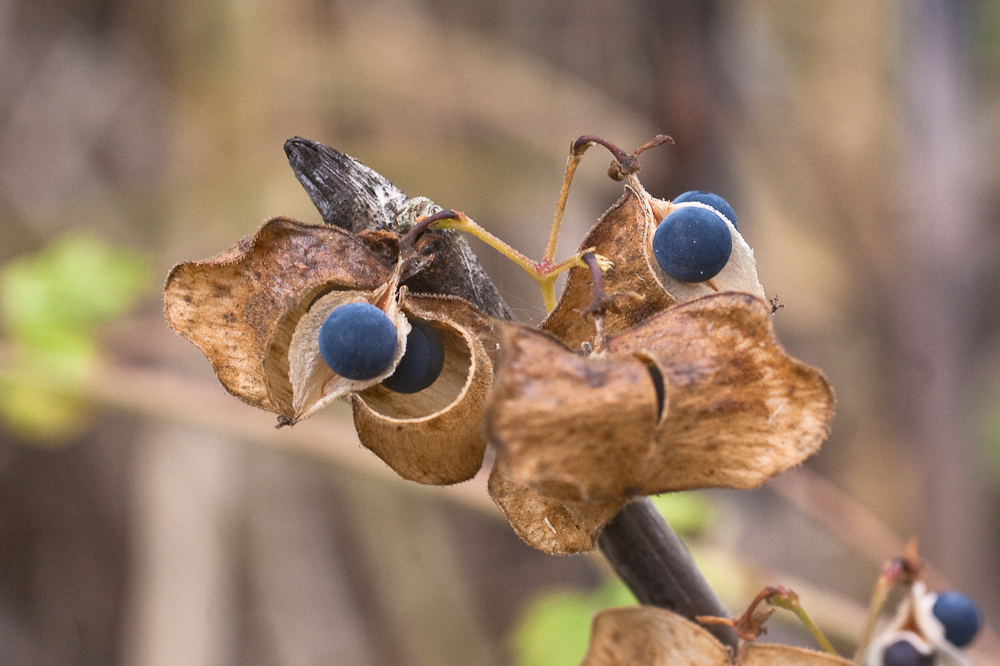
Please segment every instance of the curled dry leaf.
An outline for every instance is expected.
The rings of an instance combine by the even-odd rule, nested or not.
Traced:
[[[279,423],[294,424],[336,399],[351,399],[360,440],[403,477],[424,483],[447,484],[471,478],[481,466],[485,445],[479,424],[493,377],[493,358],[498,343],[489,317],[458,297],[413,294],[398,286],[401,275],[414,266],[401,262],[389,270],[385,256],[374,253],[364,241],[336,227],[309,225],[278,217],[265,223],[257,234],[209,261],[181,263],[169,274],[164,295],[168,323],[204,351],[226,389],[247,403],[279,414]],[[334,309],[350,302],[368,302],[385,311],[397,330],[397,350],[392,363],[381,375],[365,380],[351,380],[335,374],[323,360],[318,347],[319,328]],[[379,383],[394,372],[405,351],[410,318],[425,320],[441,334],[445,354],[443,371],[432,385],[415,394],[394,394]]]
[[[833,412],[833,396],[820,372],[787,356],[774,339],[768,308],[763,301],[747,294],[725,293],[700,298],[667,309],[608,341],[608,353],[585,355],[572,351],[543,332],[513,325],[503,325],[503,353],[486,422],[487,435],[497,448],[497,464],[513,484],[530,488],[553,501],[571,504],[578,513],[593,508],[595,515],[611,502],[622,504],[635,496],[706,487],[752,488],[802,461],[820,447]],[[508,500],[507,517],[521,536],[536,534],[524,524],[538,521],[537,513],[517,514]],[[550,547],[529,540],[530,544],[545,550]]]
[[[657,392],[645,364],[631,356],[582,356],[568,350],[564,345],[542,332],[511,324],[502,326],[502,374],[498,379],[486,424],[488,436],[497,448],[498,463],[508,469],[513,480],[529,484],[544,495],[570,502],[584,502],[623,499],[641,492],[657,422]]]
[[[713,279],[699,283],[683,283],[667,275],[659,266],[652,254],[652,238],[659,223],[672,209],[670,202],[653,198],[642,188],[637,179],[631,178],[623,195],[601,218],[581,243],[580,250],[592,248],[594,252],[611,260],[615,265],[603,274],[606,294],[633,294],[639,297],[607,312],[605,322],[607,336],[619,334],[667,308],[696,298],[721,292],[743,292],[764,299],[764,292],[758,280],[753,252],[738,230],[726,220],[733,240],[732,253],[726,267]],[[587,268],[576,267],[569,270],[566,286],[557,306],[541,325],[571,348],[578,349],[581,343],[594,340],[596,330],[594,324],[581,315],[592,302],[592,281]]]
[[[729,666],[734,663],[728,650],[704,628],[665,609],[649,606],[633,606],[602,610],[593,618],[590,644],[581,666]],[[851,662],[838,656],[785,645],[752,643],[743,650],[735,666],[849,666]]]

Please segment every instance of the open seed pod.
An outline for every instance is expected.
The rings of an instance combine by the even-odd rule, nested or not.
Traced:
[[[727,648],[702,627],[668,610],[651,606],[632,606],[602,610],[593,617],[589,648],[580,666],[842,666],[849,666],[853,663],[838,656],[786,645],[753,643],[746,645],[734,659]]]
[[[580,250],[592,248],[594,252],[611,260],[615,266],[604,272],[604,288],[607,294],[632,294],[631,298],[606,313],[605,325],[608,336],[621,333],[668,307],[702,296],[729,291],[748,293],[763,299],[765,294],[758,280],[753,252],[738,230],[726,219],[732,238],[732,253],[726,265],[718,275],[705,282],[691,283],[680,282],[666,274],[657,263],[652,252],[652,239],[658,225],[673,208],[672,203],[651,197],[634,177],[629,179],[623,195],[601,218],[581,243]],[[542,324],[542,328],[552,333],[571,348],[577,349],[581,343],[593,341],[596,332],[593,322],[580,315],[592,302],[592,280],[587,268],[576,267],[569,270],[565,289],[555,309]]]
[[[276,335],[272,339],[265,365],[265,374],[272,400],[284,408],[281,414],[289,424],[294,424],[334,401],[377,384],[392,374],[405,352],[410,326],[397,301],[398,273],[394,273],[388,282],[373,292],[349,291],[331,291],[286,313]],[[336,374],[322,358],[319,347],[319,332],[325,320],[338,307],[353,302],[366,302],[378,307],[388,316],[396,330],[396,350],[390,366],[378,376],[362,380],[353,380]]]
[[[937,597],[934,593],[929,592],[924,582],[916,581],[911,584],[906,595],[902,600],[894,617],[870,643],[861,662],[863,666],[883,666],[884,653],[889,646],[901,641],[907,642],[919,653],[932,656],[935,666],[972,666],[972,661],[962,650],[948,641],[942,623],[934,616],[933,607]]]
[[[447,484],[471,478],[481,466],[485,445],[480,422],[493,377],[493,361],[489,356],[499,347],[489,317],[459,297],[412,294],[398,285],[402,274],[414,266],[401,261],[391,270],[385,267],[386,257],[374,253],[363,241],[336,227],[307,225],[280,217],[266,222],[255,236],[209,261],[185,263],[175,267],[168,278],[164,298],[169,325],[196,344],[210,360],[225,388],[243,401],[278,414],[280,424],[295,424],[336,399],[351,399],[360,440],[402,476],[422,483]],[[385,312],[395,328],[398,343],[391,363],[380,375],[355,381],[336,374],[323,359],[319,349],[319,330],[333,309],[352,302],[368,302]],[[406,350],[410,319],[426,321],[440,337],[444,348],[444,368],[431,385],[415,393],[394,393],[380,384],[395,371]]]
[[[173,268],[166,281],[164,299],[166,319],[172,328],[199,347],[211,363],[224,387],[241,401],[277,413],[291,422],[297,419],[290,388],[268,373],[288,374],[287,359],[283,364],[273,347],[288,348],[296,323],[317,297],[327,292],[366,292],[370,295],[389,280],[392,270],[361,241],[339,228],[306,224],[279,217],[266,221],[253,237],[244,239],[227,251],[207,261],[181,263]]]
[[[677,305],[608,340],[607,354],[576,354],[545,333],[514,325],[503,325],[502,356],[486,422],[487,435],[497,450],[497,463],[512,482],[582,511],[644,495],[706,487],[752,488],[815,453],[825,437],[833,411],[832,392],[820,372],[787,356],[773,337],[768,306],[749,294],[721,293]]]
[[[498,347],[498,337],[489,318],[464,300],[455,297],[414,295],[403,291],[400,308],[409,316],[430,323],[441,336],[445,351],[444,368],[435,382],[424,390],[411,394],[394,393],[378,383],[356,393],[352,397],[355,424],[361,441],[404,478],[427,484],[449,484],[472,478],[481,466],[486,444],[481,429],[481,420],[493,380],[493,361],[490,356]]]

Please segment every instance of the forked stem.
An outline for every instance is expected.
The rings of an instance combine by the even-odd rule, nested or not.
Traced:
[[[614,180],[620,180],[626,175],[637,173],[641,167],[637,158],[639,154],[651,148],[667,143],[673,143],[673,139],[665,135],[658,135],[629,155],[616,145],[600,137],[592,135],[584,135],[572,142],[558,202],[544,256],[542,261],[552,261],[555,255],[558,238],[568,198],[569,191],[578,165],[587,149],[596,144],[602,145],[611,152],[615,160],[608,172]]]
[[[836,651],[819,628],[802,607],[798,594],[786,588],[776,586],[769,589],[773,592],[765,598],[768,604],[788,610],[794,613],[810,631],[817,642],[826,653],[837,655]]]
[[[404,236],[403,243],[412,245],[421,234],[430,228],[459,230],[474,236],[496,250],[519,266],[539,285],[546,310],[550,312],[555,308],[556,302],[554,285],[558,275],[573,267],[587,267],[581,256],[590,249],[578,253],[556,264],[545,258],[540,262],[533,261],[479,225],[459,211],[447,210],[420,219]],[[606,258],[598,256],[597,260],[605,270],[612,265]]]
[[[794,613],[810,631],[817,642],[826,653],[837,655],[836,651],[819,628],[802,607],[797,593],[781,586],[770,586],[763,589],[750,603],[745,613],[735,619],[711,616],[697,616],[697,621],[707,627],[718,626],[730,626],[739,638],[747,643],[754,641],[764,630],[764,625],[774,609],[758,609],[759,605],[764,602],[773,607],[783,608]]]

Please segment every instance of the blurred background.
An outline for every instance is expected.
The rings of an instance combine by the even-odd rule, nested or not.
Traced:
[[[669,198],[691,188],[718,192],[733,204],[768,295],[780,298],[776,331],[791,354],[825,370],[840,401],[831,438],[817,456],[758,491],[680,494],[659,502],[732,612],[739,613],[764,584],[792,586],[845,655],[849,654],[881,563],[913,536],[935,570],[931,582],[970,593],[990,623],[1000,611],[1000,307],[1000,1],[562,0],[168,0],[0,0],[0,664],[158,664],[551,665],[579,663],[593,610],[629,600],[598,556],[550,557],[521,545],[487,497],[482,477],[452,488],[422,488],[398,480],[356,441],[348,411],[338,406],[296,427],[275,431],[273,418],[226,395],[200,353],[165,327],[159,287],[171,264],[218,254],[275,214],[320,221],[285,161],[282,142],[298,134],[352,154],[409,193],[464,212],[532,257],[541,257],[571,140],[595,133],[631,150],[661,132],[677,142],[644,154],[642,180],[654,196]],[[558,255],[565,257],[622,190],[605,176],[610,157],[595,147],[578,169]],[[477,244],[484,264],[523,321],[538,322],[544,314],[537,288],[515,267]],[[810,637],[778,614],[768,638],[812,646]],[[995,637],[981,637],[977,663],[995,663]]]

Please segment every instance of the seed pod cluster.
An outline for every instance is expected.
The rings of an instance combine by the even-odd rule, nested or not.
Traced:
[[[506,321],[509,312],[457,233],[429,227],[437,218],[475,227],[463,214],[447,215],[426,199],[410,199],[361,164],[337,153],[356,178],[376,179],[365,202],[336,197],[338,206],[319,206],[327,225],[310,225],[279,217],[266,222],[256,234],[211,260],[179,264],[168,276],[164,298],[168,323],[204,351],[226,389],[246,403],[278,414],[280,424],[292,425],[337,399],[350,401],[360,441],[404,478],[434,485],[470,479],[481,466],[487,441],[497,449],[488,489],[517,533],[530,545],[555,554],[594,549],[600,530],[625,504],[638,496],[703,487],[751,488],[807,458],[823,441],[834,406],[830,389],[820,372],[788,357],[775,340],[751,250],[736,227],[733,210],[718,196],[689,191],[673,202],[652,198],[639,183],[634,155],[611,170],[625,181],[624,194],[585,237],[570,269],[564,294],[539,330]],[[305,181],[312,196],[327,186],[329,179],[320,174]],[[676,246],[657,239],[658,229],[674,232]],[[298,139],[294,150],[313,149]]]
[[[981,622],[978,609],[972,600],[963,594],[952,591],[932,592],[921,579],[911,583],[893,618],[867,647],[862,662],[863,666],[893,666],[897,664],[946,664],[952,666],[972,666],[972,661],[963,651],[974,639],[979,631]]]

